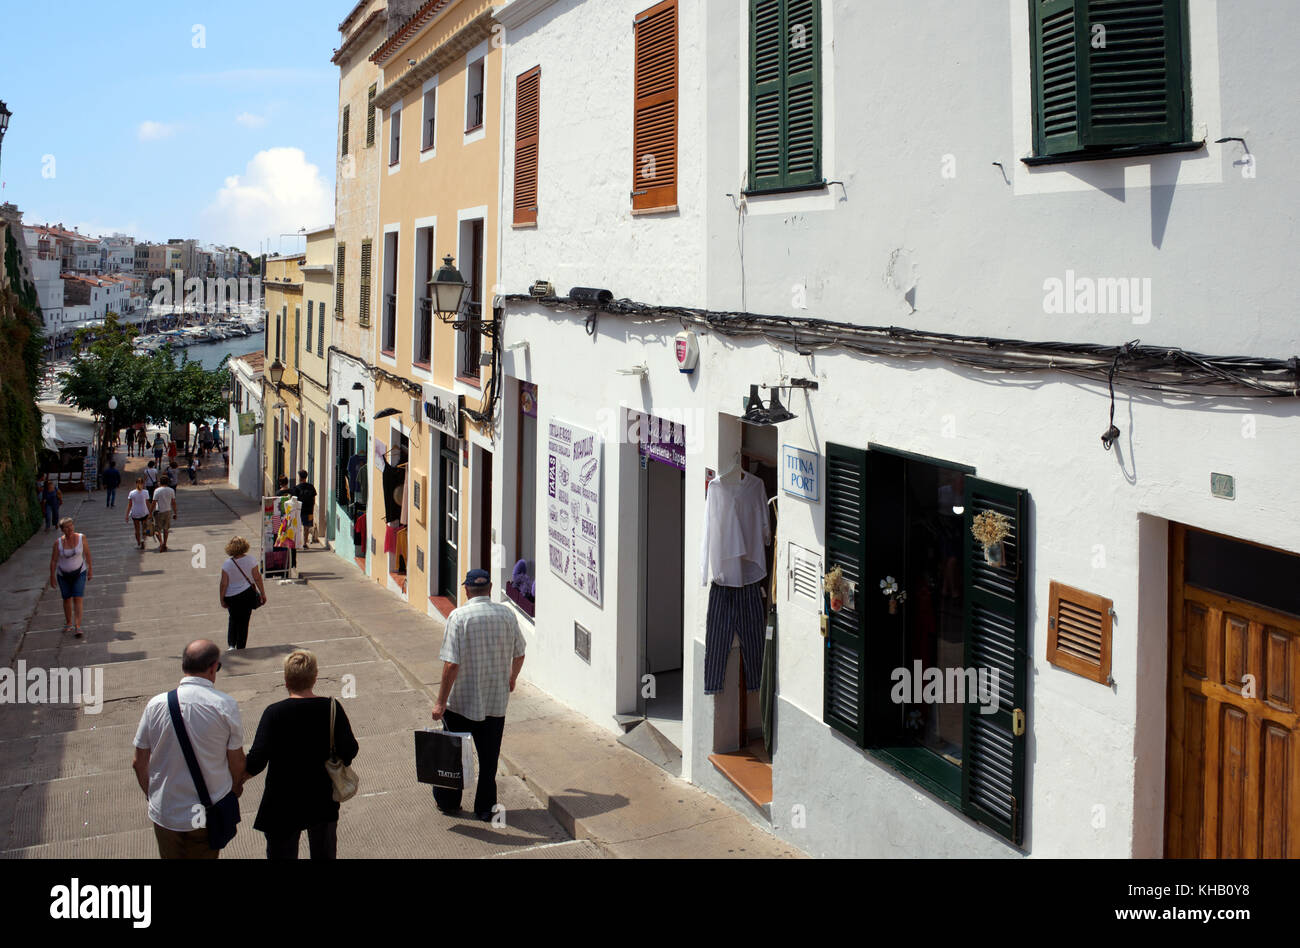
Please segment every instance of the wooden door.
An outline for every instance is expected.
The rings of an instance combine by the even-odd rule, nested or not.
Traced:
[[[1300,858],[1300,698],[1300,616],[1275,611],[1185,582],[1184,561],[1188,528],[1174,524],[1171,533],[1171,597],[1165,853],[1172,858]]]

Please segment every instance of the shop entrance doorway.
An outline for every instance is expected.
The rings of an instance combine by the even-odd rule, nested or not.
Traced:
[[[438,511],[438,590],[440,595],[450,600],[453,605],[459,601],[458,552],[459,546],[460,494],[460,471],[461,465],[459,441],[445,434],[440,434],[441,443],[439,448],[440,482],[440,505]]]
[[[674,466],[648,458],[644,474],[645,484],[643,515],[646,539],[644,561],[643,632],[642,695],[644,717],[679,750],[683,743],[683,610],[685,473]]]

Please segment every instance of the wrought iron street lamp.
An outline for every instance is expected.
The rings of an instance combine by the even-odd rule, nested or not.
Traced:
[[[9,124],[9,120],[12,114],[3,100],[0,100],[0,144],[1,146]]]
[[[455,323],[469,300],[471,288],[461,273],[454,265],[454,258],[448,253],[444,258],[444,264],[429,282],[432,292],[435,310],[440,320],[446,323]]]

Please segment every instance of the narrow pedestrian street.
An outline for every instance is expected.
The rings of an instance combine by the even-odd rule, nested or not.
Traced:
[[[511,698],[498,785],[504,825],[446,818],[434,809],[429,788],[415,781],[411,732],[427,725],[439,674],[440,627],[320,548],[298,554],[303,583],[267,582],[268,604],[254,614],[246,651],[224,652],[216,686],[239,700],[248,748],[264,708],[285,697],[281,661],[292,648],[309,648],[321,663],[317,694],[338,695],[350,684],[345,706],[362,748],[354,766],[362,781],[358,796],[342,806],[338,846],[340,858],[561,858],[801,855],[706,793],[666,774],[524,681]],[[7,858],[156,858],[156,843],[131,764],[133,735],[146,702],[178,681],[180,650],[194,638],[209,637],[225,649],[226,618],[217,594],[224,544],[237,533],[256,545],[256,506],[223,483],[182,485],[168,552],[136,549],[125,516],[127,491],[143,461],[131,458],[114,509],[105,509],[105,493],[68,493],[62,510],[88,538],[95,570],[85,598],[84,639],[63,633],[61,597],[45,584],[54,532],[39,534],[0,568],[0,583],[16,608],[6,616],[0,663],[31,668],[103,668],[102,710],[47,704],[6,704],[0,710],[0,853]],[[265,775],[249,780],[241,801],[243,823],[226,857],[263,858],[264,838],[251,828],[264,782]]]

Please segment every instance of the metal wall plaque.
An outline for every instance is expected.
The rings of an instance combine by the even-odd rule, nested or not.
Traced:
[[[591,636],[590,632],[578,623],[576,621],[574,625],[575,645],[575,653],[586,662],[590,665],[590,654]]]
[[[1216,473],[1211,473],[1211,491],[1213,496],[1218,498],[1231,500],[1235,499],[1235,477],[1231,475]]]

